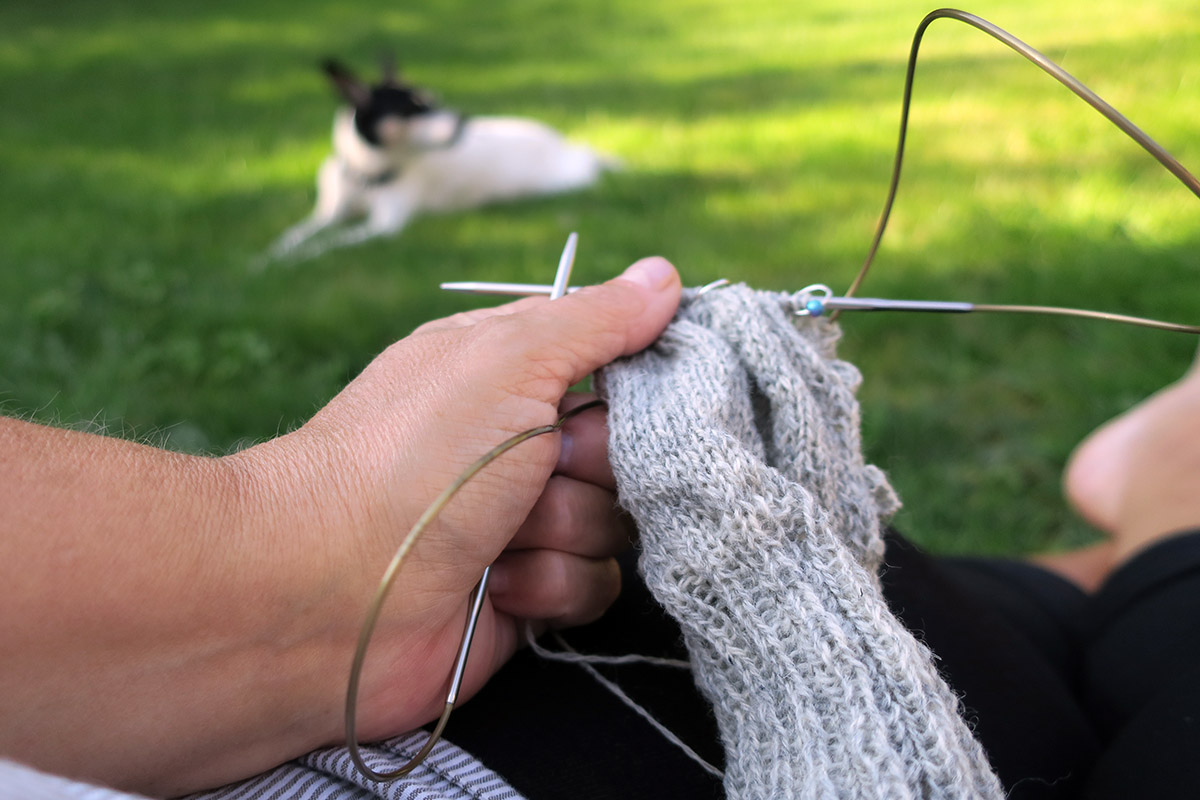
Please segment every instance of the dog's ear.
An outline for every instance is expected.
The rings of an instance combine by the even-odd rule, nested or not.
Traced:
[[[340,63],[332,59],[327,59],[322,64],[322,69],[331,80],[341,96],[357,109],[369,104],[371,96],[370,87],[360,81],[346,68]]]

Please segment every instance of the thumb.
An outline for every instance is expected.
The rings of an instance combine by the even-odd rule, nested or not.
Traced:
[[[669,323],[678,307],[681,291],[680,279],[672,264],[659,256],[638,260],[619,276],[602,284],[585,287],[557,300],[514,305],[512,313],[491,318],[496,325],[487,333],[495,352],[503,354],[508,367],[517,370],[532,364],[549,371],[556,385],[551,390],[558,395],[593,371],[622,356],[638,352],[652,343]],[[557,397],[540,398],[557,402]]]

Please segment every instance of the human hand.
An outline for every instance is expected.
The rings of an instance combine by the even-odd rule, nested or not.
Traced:
[[[512,434],[556,421],[568,387],[605,363],[651,344],[670,319],[679,300],[679,277],[666,261],[647,258],[613,281],[557,300],[529,299],[428,324],[384,352],[307,424],[287,435],[221,459],[186,456],[131,442],[0,418],[0,703],[0,754],[55,773],[157,796],[173,796],[243,778],[342,737],[342,701],[358,631],[385,564],[421,512],[464,468]],[[592,619],[613,599],[618,579],[609,557],[628,537],[613,507],[602,412],[592,410],[572,419],[562,434],[535,438],[495,461],[457,495],[412,550],[377,627],[360,689],[360,735],[372,739],[408,730],[438,715],[465,620],[467,596],[486,565],[495,562],[492,585],[474,641],[462,697],[475,691],[516,648],[519,619],[563,626]]]
[[[678,276],[662,259],[647,259],[614,281],[550,302],[540,297],[432,322],[390,348],[300,430],[231,457],[252,496],[254,537],[271,551],[272,585],[288,586],[282,637],[297,642],[305,656],[305,676],[293,695],[305,704],[303,728],[310,734],[297,752],[342,740],[342,701],[350,656],[370,598],[393,550],[425,507],[475,459],[515,433],[549,423],[582,398],[564,396],[568,388],[601,365],[647,346],[670,320],[679,298]],[[629,530],[615,507],[603,414],[598,408],[569,420],[561,436],[538,437],[505,454],[464,487],[427,530],[403,566],[368,653],[359,700],[359,735],[368,740],[414,728],[439,714],[467,611],[467,597],[486,565],[496,563],[468,663],[462,696],[469,697],[515,651],[522,619],[564,626],[593,620],[614,600],[620,584],[613,555],[628,544]]]

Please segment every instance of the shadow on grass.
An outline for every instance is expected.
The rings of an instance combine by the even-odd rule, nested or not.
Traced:
[[[844,287],[863,254],[884,193],[902,80],[903,56],[797,50],[785,68],[746,49],[720,49],[657,4],[441,3],[421,9],[227,0],[201,6],[143,2],[116,8],[81,2],[0,9],[0,93],[16,109],[0,126],[0,239],[6,243],[0,278],[0,395],[14,411],[56,420],[111,418],[132,432],[157,431],[169,447],[220,452],[299,424],[381,349],[423,321],[483,302],[442,295],[432,287],[448,277],[545,281],[568,230],[581,231],[579,281],[600,281],[651,251],[672,257],[693,285],[721,276],[783,291],[818,280]],[[895,224],[865,291],[879,295],[1074,304],[1194,321],[1197,235],[1194,224],[1157,247],[1145,232],[1125,230],[1119,190],[1106,189],[1111,208],[1068,213],[1046,199],[1067,196],[1103,159],[1105,181],[1139,183],[1130,205],[1155,195],[1154,166],[1137,151],[1054,145],[1061,117],[1022,118],[1062,92],[998,46],[984,55],[933,55],[919,69],[912,151]],[[1082,536],[1057,501],[1057,468],[1078,436],[1187,364],[1192,339],[1083,322],[847,316],[844,354],[863,368],[866,440],[908,500],[904,527],[939,548],[1020,551]],[[245,267],[279,231],[309,211],[313,172],[326,151],[333,100],[312,63],[330,52],[368,67],[378,51],[393,44],[413,75],[468,111],[531,113],[581,133],[597,118],[637,145],[628,169],[587,193],[417,221],[399,237],[254,276]],[[1152,58],[1178,41],[1165,34],[1071,46],[1072,62],[1118,70],[1124,59]],[[1029,130],[1033,142],[981,136],[959,146],[955,125],[965,120],[979,129]],[[842,11],[813,15],[805,34],[812,43],[847,20]],[[1196,127],[1179,114],[1167,127],[1189,146]],[[962,102],[976,88],[998,101]],[[1057,114],[1091,114],[1067,101]]]
[[[1013,553],[1082,544],[1093,535],[1068,511],[1060,495],[1060,473],[1072,448],[1091,430],[1182,374],[1196,349],[1196,337],[1092,321],[1042,317],[976,314],[968,316],[846,315],[843,355],[858,364],[866,376],[861,396],[868,453],[888,471],[907,504],[898,524],[937,551]],[[1085,226],[1049,225],[1035,232],[980,219],[979,258],[971,268],[937,274],[924,268],[937,254],[914,252],[882,259],[862,290],[865,295],[1083,306],[1195,323],[1200,320],[1194,289],[1200,270],[1195,260],[1200,234],[1194,233],[1175,245],[1158,247],[1117,237],[1101,240]]]

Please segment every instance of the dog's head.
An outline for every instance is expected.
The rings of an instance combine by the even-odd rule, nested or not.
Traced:
[[[457,113],[440,108],[428,93],[398,79],[393,60],[384,58],[382,81],[372,86],[359,80],[351,71],[335,60],[327,60],[321,65],[338,92],[354,109],[354,124],[357,132],[365,142],[374,147],[389,149],[427,149],[449,146],[461,131],[462,117]]]

